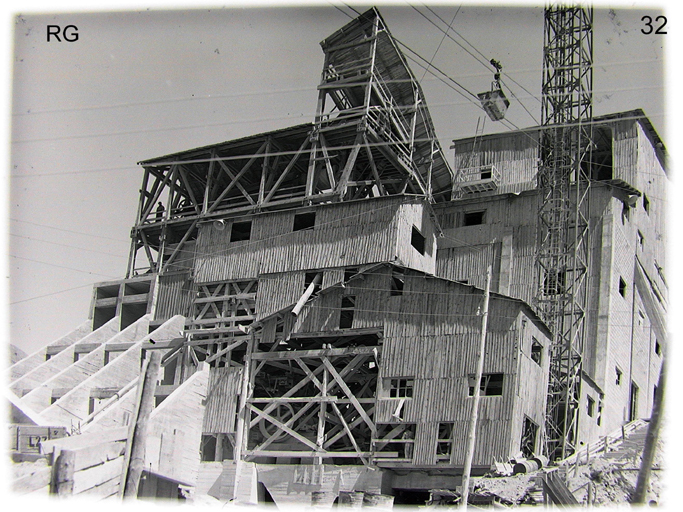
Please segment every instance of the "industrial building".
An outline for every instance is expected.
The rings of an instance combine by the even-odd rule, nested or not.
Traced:
[[[572,252],[585,251],[585,267],[548,267],[539,256],[544,246],[538,224],[548,203],[543,171],[546,126],[452,141],[450,157],[439,145],[422,90],[377,9],[370,9],[321,43],[324,57],[315,122],[146,160],[125,279],[95,284],[89,318],[78,328],[10,367],[14,424],[62,429],[74,439],[112,436],[122,457],[126,429],[135,414],[141,363],[153,352],[162,353],[141,495],[173,497],[180,487],[228,501],[332,504],[343,492],[395,496],[397,504],[436,489],[458,490],[462,485],[467,431],[479,386],[478,418],[471,472],[481,475],[497,463],[543,455],[557,460],[637,419],[649,417],[666,346],[666,235],[664,201],[668,182],[664,146],[641,109],[591,119],[592,144],[580,164],[590,189],[579,205],[560,207]],[[559,303],[569,297],[582,303],[574,373],[554,370],[559,321],[548,316],[547,302]],[[120,470],[107,480],[83,489],[105,495],[120,492]],[[548,448],[549,427],[566,432],[570,446]],[[479,339],[486,340],[481,381],[476,380]],[[548,427],[549,407],[559,407],[565,419]],[[566,189],[583,194],[577,171]],[[565,398],[551,405],[558,381]],[[482,324],[484,297],[488,324]],[[60,447],[57,438],[43,444]],[[579,318],[574,310],[563,317]]]

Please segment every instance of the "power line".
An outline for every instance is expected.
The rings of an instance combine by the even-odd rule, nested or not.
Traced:
[[[85,236],[105,239],[120,242],[124,241],[129,242],[129,239],[124,240],[122,239],[113,238],[101,235],[97,235],[89,233],[80,232],[43,224],[33,222],[29,221],[12,218],[10,218],[11,221],[23,223],[46,228]]]
[[[56,295],[70,291],[87,287],[93,287],[92,282],[87,284],[83,285],[66,289],[53,292],[42,295],[20,300],[8,303],[11,305],[14,305],[31,301]]]
[[[109,253],[107,252],[84,248],[76,246],[54,242],[46,240],[34,238],[16,234],[10,233],[10,237],[11,236],[43,243],[64,247],[76,249],[83,251],[96,253],[109,256],[123,258],[127,258],[127,256],[122,256],[121,254]]]
[[[23,257],[18,256],[10,254],[9,256],[13,258],[19,259],[32,262],[46,265],[67,270],[89,274],[94,275],[98,275],[112,279],[114,279],[117,277],[109,275],[96,272],[92,272],[65,266],[58,265],[53,263],[45,262]]]

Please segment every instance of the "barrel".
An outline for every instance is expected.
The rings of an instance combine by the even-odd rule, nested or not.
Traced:
[[[547,466],[548,462],[548,458],[542,455],[538,455],[533,457],[529,460],[535,461],[537,462],[539,469],[544,467]]]
[[[518,462],[514,465],[513,470],[513,474],[524,474],[533,472],[539,469],[539,465],[537,461],[532,459],[533,460],[526,460]]]
[[[378,510],[391,510],[393,506],[394,497],[388,495],[369,493],[365,493],[363,499],[363,508],[372,508]]]
[[[338,503],[339,507],[358,509],[362,507],[364,498],[364,492],[360,491],[340,491]]]

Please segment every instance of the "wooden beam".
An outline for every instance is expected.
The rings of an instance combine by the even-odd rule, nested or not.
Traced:
[[[285,432],[299,441],[312,449],[317,451],[317,445],[311,441],[287,426],[275,418],[271,416],[263,411],[247,403],[248,408],[259,416],[273,424],[281,430]]]
[[[220,205],[221,201],[225,198],[232,188],[236,185],[238,180],[246,173],[253,164],[261,155],[265,150],[267,146],[267,141],[265,141],[258,150],[245,165],[225,189],[221,193],[211,206],[207,211],[207,213],[211,213]]]
[[[322,361],[334,379],[342,389],[365,422],[370,428],[373,433],[376,431],[376,427],[373,421],[371,420],[362,406],[355,397],[353,393],[346,384],[343,379],[327,358],[323,356]]]
[[[256,203],[250,195],[242,185],[237,181],[235,181],[235,186],[241,191],[244,196],[252,205],[256,205]],[[220,167],[228,176],[231,180],[236,180],[236,178],[231,171],[229,167],[224,161],[218,160],[218,163]]]
[[[269,202],[282,183],[301,155],[306,149],[310,143],[309,137],[306,137],[302,144],[278,178],[276,182],[271,189],[267,195],[264,200],[264,204]]]
[[[292,359],[315,358],[338,357],[350,355],[372,355],[375,350],[379,350],[381,347],[373,346],[368,347],[364,346],[356,347],[322,349],[304,350],[254,353],[251,359],[262,360],[279,360]]]

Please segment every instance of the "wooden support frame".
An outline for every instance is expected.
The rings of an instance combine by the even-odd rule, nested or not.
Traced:
[[[364,465],[369,463],[370,440],[376,428],[372,416],[375,410],[375,390],[377,383],[377,372],[361,373],[359,369],[374,359],[376,353],[381,350],[381,346],[351,346],[340,348],[325,348],[302,350],[278,350],[279,344],[274,342],[267,352],[254,351],[250,357],[252,363],[259,362],[250,377],[255,393],[246,400],[245,407],[251,417],[245,423],[245,430],[253,433],[243,438],[261,439],[244,451],[244,456],[248,459],[274,452],[272,444],[285,438],[297,443],[301,448],[291,451],[297,453],[311,453],[319,464],[325,458],[336,457],[337,453],[354,454]],[[261,386],[278,371],[287,383],[280,393],[273,396],[262,396]],[[287,417],[277,417],[279,410],[290,411]],[[277,409],[283,404],[288,404],[286,409]],[[350,386],[360,389],[355,394]]]

